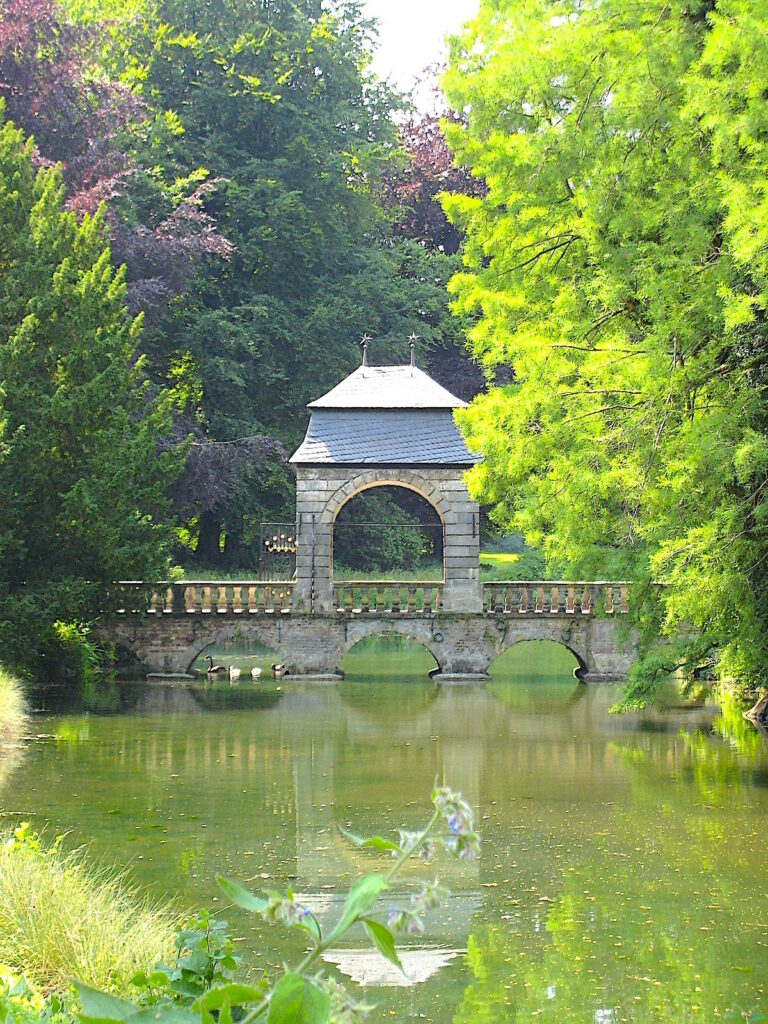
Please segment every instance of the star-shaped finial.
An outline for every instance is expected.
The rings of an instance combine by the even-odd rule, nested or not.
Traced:
[[[415,343],[419,340],[419,336],[413,331],[409,337],[410,351],[411,356],[410,361],[411,367],[415,367]]]
[[[361,346],[363,351],[362,362],[362,366],[367,366],[367,351],[369,342],[372,340],[371,336],[366,332],[363,336],[361,340]]]

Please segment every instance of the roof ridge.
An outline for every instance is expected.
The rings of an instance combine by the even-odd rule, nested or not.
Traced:
[[[452,409],[466,407],[467,403],[456,397],[421,368],[407,365],[359,366],[331,390],[307,405],[309,409],[416,409]]]

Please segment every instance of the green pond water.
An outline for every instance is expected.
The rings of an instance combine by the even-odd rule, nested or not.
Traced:
[[[424,650],[386,639],[355,649],[346,663],[347,678],[340,686],[302,685],[264,676],[257,686],[249,679],[251,665],[269,666],[268,652],[229,647],[212,653],[243,668],[243,683],[164,688],[105,683],[87,698],[88,711],[40,712],[21,761],[0,767],[0,804],[5,825],[28,819],[51,835],[67,830],[70,845],[87,844],[96,859],[128,866],[137,881],[190,907],[224,908],[214,877],[223,873],[257,887],[290,887],[326,922],[333,920],[350,880],[387,862],[350,847],[339,827],[364,833],[416,827],[429,816],[429,792],[435,777],[462,791],[475,808],[484,846],[478,862],[412,866],[385,903],[399,905],[419,878],[439,876],[453,892],[419,941],[407,940],[403,956],[408,978],[401,977],[354,935],[330,956],[326,967],[376,1006],[371,1019],[447,1022],[712,1022],[733,1011],[768,1010],[768,742],[735,712],[712,705],[627,716],[608,715],[618,691],[576,684],[561,649],[519,644],[487,687],[437,688],[426,674],[433,663]],[[301,938],[225,910],[243,954],[255,968],[269,969],[302,955]]]

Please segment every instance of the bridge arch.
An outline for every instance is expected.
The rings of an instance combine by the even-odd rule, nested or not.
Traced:
[[[271,623],[257,620],[252,622],[248,620],[242,623],[218,623],[214,620],[208,627],[197,633],[180,653],[180,661],[185,663],[184,673],[191,673],[195,663],[207,648],[233,640],[254,641],[273,652],[280,662],[285,658],[282,650],[282,638]]]
[[[445,666],[445,651],[441,649],[442,640],[440,632],[435,632],[432,621],[407,618],[402,620],[370,618],[372,619],[358,619],[348,624],[345,634],[342,660],[355,646],[363,640],[378,636],[393,635],[401,636],[422,646],[434,659],[435,665],[433,672],[442,672]]]
[[[493,659],[488,667],[489,675],[504,675],[506,669],[512,669],[515,675],[521,670],[521,666],[509,663],[513,657],[523,657],[525,653],[540,654],[540,664],[533,666],[529,673],[532,678],[571,674],[576,679],[580,680],[585,675],[587,668],[584,658],[579,652],[572,640],[549,637],[529,638],[518,638],[506,645],[498,656]],[[558,658],[553,648],[570,656],[564,664],[562,658]],[[547,662],[554,662],[551,667],[547,667]]]
[[[393,659],[395,663],[395,669],[390,668],[385,671],[360,671],[359,675],[376,675],[407,674],[413,677],[418,675],[429,676],[439,671],[440,665],[435,652],[423,638],[414,636],[413,631],[400,628],[405,624],[391,623],[381,628],[369,630],[366,634],[347,641],[343,659],[340,665],[347,676],[354,667],[347,660],[348,656],[357,651],[369,641],[399,639],[407,642],[403,649],[404,655],[409,648],[413,653],[420,652],[423,656],[424,664],[414,671],[409,665],[407,673],[397,667],[398,657],[397,650],[387,651],[387,664],[391,666]],[[431,647],[436,648],[434,642]]]

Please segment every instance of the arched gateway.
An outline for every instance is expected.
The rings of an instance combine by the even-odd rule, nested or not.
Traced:
[[[310,404],[311,417],[305,440],[291,459],[297,474],[297,547],[294,609],[328,613],[332,608],[333,525],[342,506],[358,493],[371,487],[398,486],[416,491],[435,508],[443,528],[444,576],[441,601],[444,611],[481,612],[482,592],[479,580],[479,507],[470,498],[462,475],[479,460],[468,450],[453,420],[453,410],[466,405],[417,367],[412,359],[410,365],[371,367],[365,357],[361,366],[327,394]]]
[[[547,639],[564,645],[576,655],[581,676],[596,680],[622,679],[633,659],[634,635],[618,629],[618,619],[628,611],[626,583],[577,581],[479,581],[479,509],[469,496],[462,476],[475,463],[452,419],[461,402],[414,365],[368,367],[364,349],[363,365],[327,394],[310,405],[311,418],[305,439],[292,460],[297,472],[297,571],[293,580],[191,581],[157,583],[125,582],[118,586],[120,601],[103,620],[96,635],[131,650],[151,675],[185,677],[198,654],[210,644],[232,636],[257,640],[270,648],[296,678],[340,679],[338,667],[349,649],[366,636],[395,632],[423,644],[434,655],[442,682],[485,681],[490,663],[519,640]],[[342,506],[362,490],[394,485],[418,492],[436,511],[443,529],[444,580],[440,583],[333,583],[333,526]]]

